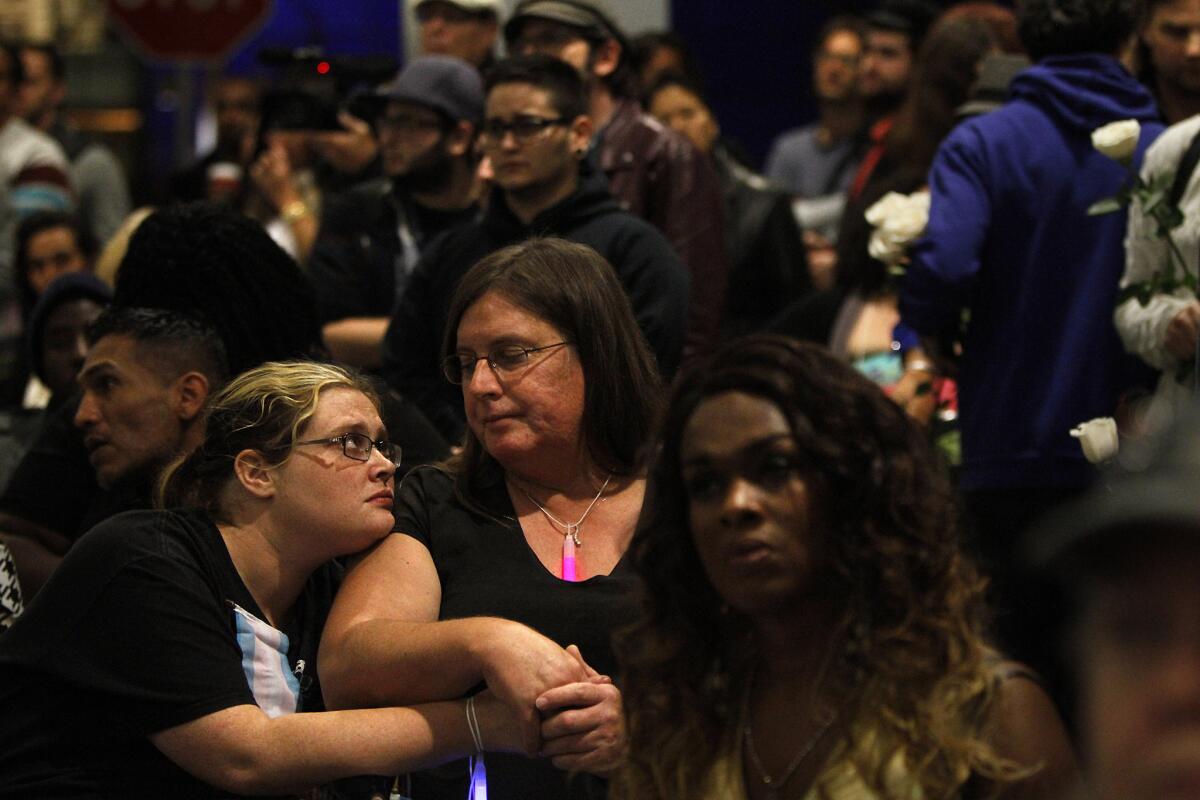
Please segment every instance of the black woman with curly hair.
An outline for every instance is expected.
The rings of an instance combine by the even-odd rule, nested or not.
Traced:
[[[1076,783],[1075,758],[1052,702],[1025,668],[1002,660],[984,641],[983,580],[959,551],[952,496],[919,428],[869,380],[823,349],[781,337],[755,336],[733,342],[677,385],[664,423],[661,452],[629,555],[645,586],[643,616],[618,642],[631,754],[618,785],[618,797],[703,800],[835,800],[945,798],[1060,798]]]

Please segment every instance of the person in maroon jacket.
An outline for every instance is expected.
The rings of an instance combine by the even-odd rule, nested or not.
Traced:
[[[536,53],[552,56],[577,68],[588,83],[590,112],[596,130],[589,157],[608,179],[610,190],[629,211],[662,230],[692,275],[685,359],[706,349],[714,340],[725,308],[729,261],[723,230],[722,204],[717,176],[708,161],[691,143],[644,112],[635,97],[637,79],[630,66],[625,36],[596,0],[522,0],[503,29],[509,53],[528,55]]]

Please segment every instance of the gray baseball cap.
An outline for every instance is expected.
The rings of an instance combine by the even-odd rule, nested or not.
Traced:
[[[482,119],[484,108],[483,82],[477,70],[466,61],[451,56],[429,55],[412,60],[394,79],[366,97],[366,111],[372,119],[380,113],[388,101],[408,102],[429,107],[443,114],[451,120],[477,123]]]

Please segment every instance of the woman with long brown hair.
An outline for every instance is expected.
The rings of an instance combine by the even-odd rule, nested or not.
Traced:
[[[413,470],[397,492],[396,528],[346,575],[320,648],[323,683],[329,703],[343,707],[456,700],[486,684],[520,721],[539,760],[492,754],[489,741],[486,768],[471,774],[463,763],[413,776],[412,797],[459,800],[485,779],[493,797],[539,800],[605,796],[605,780],[625,752],[619,692],[613,682],[597,678],[615,673],[610,634],[634,613],[633,578],[624,557],[643,503],[645,451],[664,394],[653,359],[616,272],[594,249],[547,237],[503,248],[482,259],[460,280],[450,305],[443,347],[446,380],[460,386],[468,427],[460,454],[445,464]]]

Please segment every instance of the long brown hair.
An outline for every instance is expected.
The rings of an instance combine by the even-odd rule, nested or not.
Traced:
[[[848,728],[842,751],[850,755],[866,785],[884,797],[887,758],[899,751],[927,797],[950,797],[972,773],[1001,781],[1017,773],[986,744],[983,723],[992,702],[994,680],[985,661],[983,581],[960,551],[950,486],[935,462],[924,433],[871,382],[821,347],[763,334],[732,342],[682,379],[672,394],[642,516],[628,554],[643,583],[643,616],[616,640],[631,747],[627,766],[616,784],[621,798],[695,798],[738,722],[739,702],[756,656],[748,620],[727,608],[707,577],[690,534],[680,458],[684,427],[703,400],[729,390],[747,393],[774,403],[787,418],[798,447],[819,484],[829,526],[821,546],[829,567],[830,595],[842,608],[828,690]],[[887,748],[868,748],[855,739],[865,721]]]

